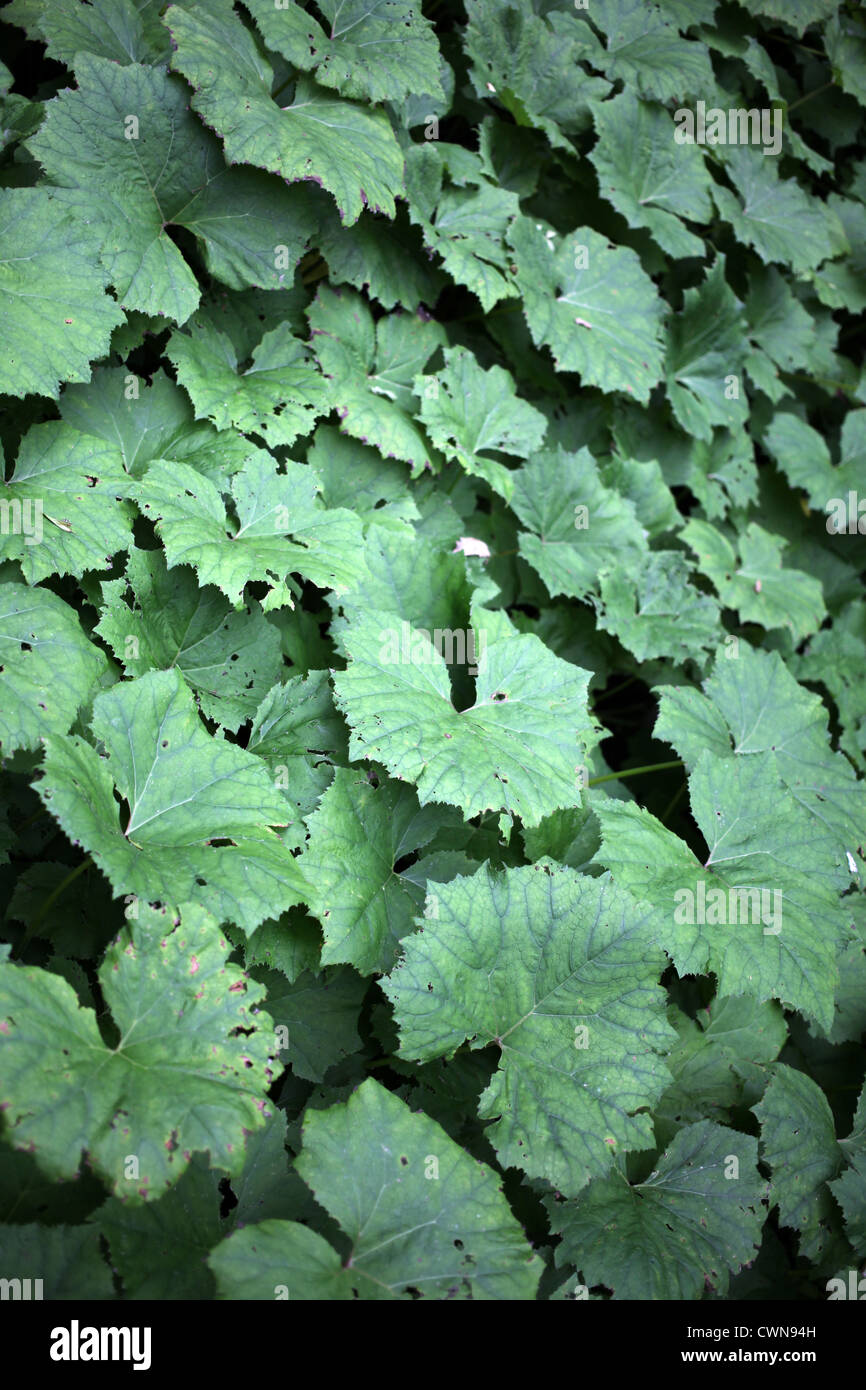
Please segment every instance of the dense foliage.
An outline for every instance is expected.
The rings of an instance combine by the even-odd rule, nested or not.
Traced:
[[[856,4],[825,0],[364,0],[181,0],[14,0],[6,7],[0,161],[0,379],[6,471],[0,540],[4,931],[0,957],[0,1275],[43,1279],[47,1298],[824,1298],[866,1260],[866,602],[866,377],[860,367],[866,299],[866,26]]]

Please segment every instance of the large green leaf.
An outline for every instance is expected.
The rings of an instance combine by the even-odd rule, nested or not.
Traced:
[[[818,697],[797,683],[776,652],[759,651],[742,642],[726,649],[704,686],[704,694],[690,687],[659,687],[659,718],[654,733],[672,744],[691,767],[708,746],[714,755],[743,758],[772,751],[780,774],[790,793],[813,818],[834,836],[840,853],[853,852],[860,842],[866,818],[866,790],[843,754],[831,750],[827,709]]]
[[[219,430],[235,429],[257,434],[271,446],[287,445],[310,430],[317,415],[327,412],[326,386],[311,359],[308,349],[292,332],[288,322],[267,332],[252,353],[250,364],[243,368],[231,339],[207,318],[194,319],[188,331],[175,331],[166,351],[193,403],[197,418],[209,418]]]
[[[106,641],[129,676],[138,677],[151,670],[178,669],[196,693],[203,711],[226,728],[235,730],[255,713],[259,703],[282,675],[283,663],[279,633],[252,599],[239,611],[233,611],[225,598],[210,586],[198,587],[194,573],[184,568],[168,571],[162,550],[131,550],[124,579],[103,584],[105,603],[96,631]]]
[[[667,359],[667,391],[675,416],[683,429],[698,438],[712,441],[714,426],[724,426],[733,431],[742,427],[747,417],[748,405],[740,370],[745,352],[745,331],[740,304],[725,280],[723,262],[718,259],[700,287],[685,291],[683,309],[670,326]]]
[[[547,425],[544,416],[527,402],[518,398],[510,374],[497,365],[484,372],[470,352],[460,348],[445,348],[445,369],[435,377],[427,379],[420,388],[421,402],[420,415],[434,445],[448,457],[456,458],[467,471],[484,477],[506,500],[510,499],[514,481],[508,469],[490,455],[502,454],[527,459],[541,446]]]
[[[487,312],[498,300],[517,294],[510,276],[510,257],[505,238],[510,223],[519,210],[519,199],[516,193],[486,178],[482,158],[478,157],[477,166],[466,169],[464,159],[452,175],[453,183],[446,186],[443,180],[450,161],[438,142],[410,145],[406,152],[406,184],[411,219],[422,229],[425,244],[441,256],[443,266],[456,282],[472,289]]]
[[[297,2],[275,5],[272,0],[251,0],[250,10],[269,48],[283,55],[296,69],[315,73],[317,80],[351,98],[365,98],[371,101],[398,100],[411,93],[442,94],[439,76],[439,52],[432,24],[409,0],[323,0],[318,8],[329,26],[325,28]]]
[[[479,95],[502,103],[518,127],[531,125],[544,132],[552,144],[569,151],[573,146],[566,136],[585,129],[589,123],[589,101],[607,94],[611,84],[599,77],[591,75],[578,64],[579,48],[570,36],[554,34],[541,16],[511,0],[465,0],[468,22],[464,42],[474,84]]]
[[[580,804],[580,768],[599,736],[585,706],[589,673],[555,657],[536,637],[517,633],[504,615],[478,611],[474,618],[475,639],[461,631],[430,632],[396,621],[392,613],[369,611],[348,626],[344,639],[351,663],[334,681],[337,702],[351,727],[350,756],[383,762],[392,776],[414,782],[422,806],[433,800],[459,806],[467,818],[492,808],[518,816],[529,826],[559,807]],[[474,705],[459,712],[453,705],[447,664],[442,652],[458,652],[460,640],[477,665]]]
[[[351,1242],[349,1257],[345,1262],[321,1235],[296,1223],[268,1220],[231,1235],[209,1257],[223,1298],[351,1299],[384,1300],[394,1298],[533,1299],[541,1269],[506,1202],[495,1175],[456,1145],[432,1119],[410,1112],[407,1106],[370,1078],[343,1104],[306,1113],[298,1171]]]
[[[664,309],[653,284],[642,268],[637,254],[628,247],[611,248],[606,238],[587,226],[562,237],[548,225],[521,216],[514,223],[508,236],[515,255],[517,283],[523,297],[524,313],[535,345],[549,347],[558,371],[578,371],[585,385],[596,386],[605,392],[622,391],[645,403],[662,372],[660,330]]]
[[[520,554],[538,571],[552,596],[560,594],[582,599],[596,589],[599,572],[615,558],[618,565],[640,568],[647,551],[646,534],[637,521],[634,505],[615,490],[604,487],[595,461],[587,448],[571,454],[561,447],[539,452],[514,475],[513,509],[527,530],[519,533]]]
[[[186,77],[193,89],[192,106],[222,139],[228,163],[248,163],[273,172],[289,183],[309,178],[320,182],[334,197],[344,223],[355,223],[365,206],[394,216],[395,198],[402,186],[402,156],[385,113],[340,99],[305,77],[298,77],[292,100],[282,107],[275,98],[273,68],[233,10],[230,0],[208,0],[208,4],[171,5],[164,16],[174,43],[172,65]]]
[[[580,31],[581,57],[602,70],[611,81],[620,80],[635,87],[639,94],[662,102],[681,101],[686,94],[698,95],[715,90],[714,77],[708,51],[704,43],[684,39],[678,32],[678,15],[667,15],[668,5],[647,5],[641,0],[594,0],[587,13],[560,15],[559,31],[570,36]],[[702,17],[691,5],[683,27]],[[593,30],[597,27],[606,36],[603,43]],[[587,19],[591,19],[594,28],[590,28]]]
[[[417,408],[412,386],[445,336],[443,330],[426,316],[395,313],[375,321],[369,307],[355,291],[336,291],[322,288],[309,312],[314,348],[323,375],[329,379],[329,402],[340,416],[342,429],[356,439],[374,446],[382,455],[411,463],[413,476],[431,465],[433,452],[424,432],[414,418]]]
[[[647,1179],[630,1185],[622,1172],[592,1182],[574,1201],[549,1204],[553,1230],[563,1238],[556,1252],[557,1263],[576,1265],[588,1285],[606,1285],[617,1299],[699,1299],[707,1282],[722,1297],[728,1289],[729,1277],[755,1258],[764,1216],[761,1201],[766,1186],[757,1169],[757,1140],[705,1120],[680,1130]]]
[[[705,255],[704,241],[684,225],[684,219],[697,223],[711,220],[711,180],[698,147],[675,145],[672,120],[662,107],[639,100],[628,87],[610,100],[593,106],[593,116],[599,139],[590,156],[598,174],[600,191],[627,220],[631,227],[645,227],[665,252],[675,258]]]
[[[720,612],[718,603],[690,582],[693,569],[680,551],[651,551],[636,570],[622,569],[611,554],[604,557],[605,566],[598,574],[599,597],[596,601],[599,626],[617,637],[622,644],[640,660],[669,655],[679,663],[700,658],[703,651],[717,645],[720,634]]]
[[[730,222],[738,239],[754,248],[763,261],[786,264],[797,274],[816,269],[823,261],[849,249],[842,225],[837,215],[820,199],[809,196],[795,180],[780,178],[773,160],[754,148],[733,144],[725,149],[725,169],[737,193],[720,184],[714,187],[713,194],[720,216]]]
[[[7,1226],[3,1227],[3,1247],[4,1267],[16,1273],[10,1278],[30,1281],[30,1296],[58,1301],[111,1300],[113,1293],[111,1272],[103,1257],[98,1234],[90,1225],[47,1226],[35,1223]],[[15,1293],[10,1291],[7,1297],[16,1298]],[[28,1298],[23,1290],[19,1297]]]
[[[126,551],[132,542],[131,510],[121,501],[131,490],[117,448],[95,442],[62,423],[51,422],[34,426],[22,440],[15,467],[4,492],[10,520],[4,522],[0,543],[0,557],[17,560],[27,581],[32,584],[54,574],[80,576],[89,570],[104,570],[110,566],[116,553]]]
[[[49,182],[65,190],[60,200],[100,230],[102,261],[123,307],[166,316],[182,324],[198,305],[200,293],[196,276],[167,231],[172,226],[184,226],[201,238],[210,270],[237,289],[253,283],[276,289],[291,273],[314,227],[312,212],[303,198],[292,196],[280,181],[249,169],[228,169],[218,143],[190,113],[184,82],[158,69],[134,64],[122,68],[108,59],[80,54],[76,66],[77,90],[63,92],[46,107],[46,121],[28,146],[44,168]]]
[[[302,882],[292,854],[272,827],[285,826],[291,818],[290,807],[258,758],[235,745],[212,739],[199,719],[190,690],[178,670],[154,672],[105,692],[94,700],[93,737],[105,747],[107,758],[80,737],[46,737],[46,761],[39,793],[68,836],[84,847],[108,878],[115,892],[175,906],[191,900],[201,902],[221,920],[233,920],[248,929],[302,899]],[[121,826],[116,793],[127,803]]]
[[[116,1044],[105,1044],[92,1011],[81,1008],[72,986],[54,974],[32,967],[0,963],[0,1014],[6,1020],[0,1038],[4,1058],[2,1092],[10,1136],[17,1147],[32,1148],[41,1167],[57,1179],[76,1177],[83,1157],[130,1206],[158,1196],[184,1173],[194,1152],[209,1152],[214,1163],[236,1174],[244,1163],[244,1135],[265,1123],[273,1039],[268,1018],[255,1007],[265,992],[226,960],[228,947],[213,919],[199,907],[185,907],[181,922],[162,912],[143,908],[136,924],[126,929],[107,953],[99,973],[100,985],[116,1031]]]
[[[402,938],[414,929],[414,917],[420,914],[424,900],[424,859],[403,873],[396,868],[399,861],[423,848],[450,817],[435,805],[421,809],[412,788],[388,781],[375,786],[360,770],[336,768],[333,781],[307,823],[310,839],[302,861],[310,910],[321,922],[324,936],[322,963],[349,962],[363,974],[388,971],[394,964]],[[345,864],[353,865],[352,875],[346,876]]]
[[[762,1100],[753,1109],[761,1124],[762,1155],[772,1171],[770,1203],[778,1206],[780,1223],[800,1231],[800,1253],[811,1258],[819,1257],[827,1240],[827,1230],[833,1211],[833,1203],[827,1183],[838,1175],[843,1165],[843,1154],[836,1138],[832,1112],[820,1087],[807,1075],[778,1063]]]
[[[282,473],[272,456],[260,449],[232,479],[231,492],[238,521],[231,519],[217,487],[189,466],[178,463],[154,463],[135,492],[144,513],[156,521],[169,566],[186,565],[194,567],[202,585],[215,584],[237,609],[242,608],[244,586],[255,579],[273,584],[271,607],[288,600],[284,576],[296,571],[323,587],[342,589],[356,576],[360,565],[361,527],[353,512],[343,509],[328,510],[317,500],[318,480],[312,468],[289,459]]]
[[[0,685],[3,707],[0,716],[0,744],[6,757],[17,748],[36,748],[45,733],[66,734],[89,691],[108,666],[104,654],[88,640],[73,609],[48,589],[4,582],[0,587]]]
[[[150,0],[90,0],[85,6],[78,0],[35,0],[39,10],[39,28],[47,43],[47,50],[51,57],[73,67],[78,55],[94,54],[121,64],[136,62],[161,62],[167,59],[170,46],[168,37]]]
[[[722,531],[706,522],[691,518],[680,533],[697,557],[697,568],[711,579],[723,604],[736,610],[744,622],[755,622],[769,629],[785,628],[798,642],[819,629],[826,612],[820,580],[802,571],[782,566],[782,555],[788,544],[784,538],[770,533],[756,522],[750,522],[739,536],[739,557],[736,548]]]
[[[602,826],[603,840],[597,858],[623,887],[655,910],[659,941],[669,953],[680,974],[716,973],[721,995],[750,993],[760,1000],[774,998],[799,1009],[828,1029],[832,1024],[837,942],[841,940],[844,920],[837,896],[850,876],[834,836],[785,793],[773,753],[757,754],[749,759],[721,758],[705,749],[690,774],[691,810],[708,848],[703,861],[644,808],[614,800],[593,803]]]
[[[98,241],[91,229],[81,225],[55,193],[45,188],[0,189],[0,287],[6,307],[0,357],[0,391],[19,398],[33,392],[57,399],[60,381],[89,381],[91,361],[107,354],[112,329],[125,319],[121,308],[104,292],[108,276],[98,261]]]
[[[257,969],[253,976],[267,987],[266,1007],[277,1028],[281,1061],[290,1065],[294,1074],[311,1081],[322,1081],[330,1068],[361,1048],[362,1041],[358,1031],[359,1012],[369,983],[347,966],[337,966],[318,973],[306,970],[290,983],[280,972]]]
[[[661,1056],[672,1040],[657,982],[661,956],[649,913],[605,877],[593,879],[545,862],[496,874],[485,864],[472,876],[436,886],[438,914],[404,944],[405,958],[384,985],[400,1030],[400,1056],[423,1062],[439,1056],[450,1057],[467,1038],[476,1049],[494,1044],[500,1049],[499,1067],[481,1100],[480,1115],[495,1122],[486,1130],[503,1164],[549,1179],[560,1190],[573,1193],[610,1169],[617,1148],[651,1148],[653,1139],[648,1113],[671,1078]]]

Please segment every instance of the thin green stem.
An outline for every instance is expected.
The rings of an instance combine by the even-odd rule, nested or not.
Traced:
[[[852,386],[837,380],[812,374],[796,372],[786,372],[785,374],[794,378],[843,391],[846,395],[855,396],[856,388]]]
[[[826,52],[794,40],[774,34],[773,41],[786,44],[793,47],[799,48],[805,51],[826,60]]]
[[[54,904],[71,884],[93,864],[92,858],[87,857],[68,873],[46,898],[32,918],[23,938],[18,953],[20,957],[30,942],[38,934],[38,928]]]
[[[482,310],[473,312],[453,318],[448,322],[458,323],[472,321],[479,319],[486,320],[498,314],[518,311],[521,307],[520,303],[510,299],[507,304],[500,305],[488,312]]]
[[[817,95],[827,90],[836,84],[832,79],[788,105],[787,110],[788,116],[794,110]]]
[[[603,694],[595,702],[596,705],[611,698],[625,689],[630,685],[637,680],[637,675],[632,675],[611,690]]]
[[[682,760],[677,759],[620,771],[589,779],[587,786],[594,786],[612,780],[619,780],[629,777],[651,773],[685,765]]]
[[[659,818],[662,825],[667,824],[668,818],[676,807],[685,792],[687,783],[684,780],[669,802],[663,813]]]
[[[277,89],[275,92],[271,93],[271,98],[275,101],[282,94],[285,89],[297,80],[297,75],[294,71]]]
[[[302,275],[302,284],[306,286],[312,284],[328,275],[329,271],[328,265],[324,262],[314,270]]]

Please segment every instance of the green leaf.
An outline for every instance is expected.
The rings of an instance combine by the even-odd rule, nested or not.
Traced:
[[[561,239],[552,227],[523,217],[516,219],[508,236],[515,256],[517,284],[523,296],[525,317],[535,346],[549,346],[558,371],[578,371],[584,385],[598,386],[604,392],[625,391],[644,404],[662,372],[662,352],[660,334],[663,306],[636,253],[626,246],[611,249],[606,239],[590,227],[579,228]]]
[[[755,271],[750,277],[750,286],[746,309],[750,337],[782,370],[807,365],[815,328],[813,319],[794,295],[780,272],[771,265]]]
[[[846,1235],[858,1254],[862,1256],[866,1247],[866,1086],[860,1093],[852,1133],[840,1145],[850,1165],[841,1176],[829,1185],[844,1214],[846,1225]]]
[[[446,282],[445,276],[421,252],[421,236],[409,225],[406,212],[399,206],[395,220],[365,212],[350,229],[343,226],[335,209],[321,217],[318,233],[319,248],[328,267],[330,280],[335,284],[349,284],[358,290],[367,289],[387,310],[399,305],[414,311],[423,303],[430,305],[435,303]]]
[[[220,920],[234,920],[247,929],[301,900],[302,882],[292,854],[272,828],[288,824],[291,810],[258,758],[235,745],[212,739],[198,717],[189,688],[178,670],[151,673],[102,693],[94,702],[93,737],[104,745],[108,760],[81,738],[47,736],[44,780],[39,785],[40,795],[69,837],[82,844],[111,883],[114,892],[177,905],[193,900],[201,903]],[[127,803],[121,828],[115,790]]]
[[[781,179],[772,159],[752,148],[741,145],[725,146],[724,168],[735,187],[736,193],[721,185],[713,187],[713,196],[720,216],[731,224],[737,239],[754,248],[763,261],[786,264],[798,275],[816,269],[824,261],[849,250],[843,228],[836,214],[822,200],[809,196],[794,179]]]
[[[736,1],[751,13],[787,25],[796,33],[802,35],[806,28],[831,16],[837,10],[837,0],[738,0]]]
[[[613,634],[640,661],[668,655],[681,664],[690,659],[701,660],[703,652],[716,646],[722,631],[719,606],[713,598],[699,591],[690,581],[693,569],[681,552],[660,550],[643,557],[639,569],[630,572],[613,564],[613,556],[604,556],[604,567],[597,575],[599,598],[596,602],[599,627]]]
[[[51,422],[34,426],[23,439],[13,473],[4,491],[12,523],[0,538],[0,557],[17,560],[27,581],[33,584],[53,574],[81,576],[88,570],[103,570],[110,566],[116,552],[126,551],[131,543],[131,513],[121,500],[131,491],[116,448],[98,444],[62,423]]]
[[[54,955],[53,969],[60,971],[56,962],[59,957],[77,961],[100,955],[119,924],[119,912],[113,904],[109,885],[91,864],[82,875],[71,882],[69,864],[43,859],[30,864],[18,878],[6,912],[8,916],[26,925],[32,922],[37,936],[50,942]]]
[[[223,1298],[351,1299],[384,1300],[393,1298],[534,1299],[540,1268],[504,1198],[495,1175],[456,1145],[432,1119],[411,1113],[401,1100],[369,1078],[345,1103],[306,1113],[298,1171],[351,1242],[349,1258],[343,1262],[330,1244],[310,1229],[290,1222],[266,1221],[230,1236],[209,1257]]]
[[[306,970],[290,983],[280,973],[257,969],[253,973],[255,978],[267,988],[266,1008],[277,1026],[279,1055],[285,1064],[290,1064],[294,1074],[311,1081],[322,1081],[330,1068],[361,1047],[362,1041],[358,1032],[359,1014],[368,984],[349,966],[338,966],[318,974]],[[283,1032],[288,1036],[284,1042],[280,1039]]]
[[[624,889],[653,908],[659,939],[681,974],[716,973],[720,995],[752,994],[757,1000],[776,999],[800,1010],[826,1028],[832,1026],[837,941],[841,940],[843,921],[837,895],[848,877],[831,835],[787,796],[772,753],[756,754],[748,759],[718,758],[705,749],[690,775],[691,811],[709,850],[703,861],[644,808],[612,800],[593,803],[604,836],[597,859]]]
[[[369,308],[356,292],[321,289],[309,313],[314,348],[322,373],[329,379],[329,403],[340,415],[342,430],[363,443],[369,443],[387,458],[399,458],[411,464],[413,477],[431,464],[431,449],[425,434],[413,418],[417,407],[412,393],[414,380],[446,337],[441,327],[427,318],[398,313],[381,318],[375,324]]]
[[[589,74],[578,64],[579,50],[571,37],[552,33],[542,17],[510,0],[466,0],[465,7],[469,22],[464,39],[465,51],[471,62],[471,75],[478,96],[501,102],[519,128],[530,126],[543,131],[553,146],[569,151],[574,147],[566,137],[589,126],[589,102],[606,94],[611,87],[604,79]]]
[[[185,76],[193,89],[191,105],[222,140],[228,163],[249,163],[272,172],[288,182],[315,179],[334,196],[343,223],[356,223],[364,207],[394,216],[396,196],[402,189],[402,155],[385,113],[338,99],[305,77],[298,77],[292,102],[282,107],[271,94],[274,79],[273,68],[260,51],[251,32],[238,19],[229,0],[208,0],[207,5],[171,5],[164,16],[175,46],[171,65]]]
[[[375,523],[368,527],[363,550],[363,568],[340,601],[346,616],[362,618],[371,609],[390,614],[395,618],[429,630],[459,631],[461,621],[470,604],[471,590],[464,559],[414,534],[405,534]],[[469,636],[463,633],[464,644],[468,653]],[[374,515],[381,517],[385,509],[381,508]]]
[[[787,1026],[781,1006],[772,1001],[758,1002],[752,995],[713,999],[706,1010],[700,1010],[695,1020],[672,1010],[671,1019],[680,1035],[680,1041],[667,1060],[675,1079],[656,1109],[656,1123],[662,1116],[675,1126],[707,1118],[730,1121],[730,1108],[743,1103],[744,1091],[747,1084],[763,1087],[766,1079],[764,1067],[775,1060],[787,1040]]]
[[[0,189],[0,288],[6,307],[2,345],[0,349],[0,391],[21,398],[32,392],[57,399],[61,381],[90,381],[90,362],[107,354],[112,329],[125,320],[121,308],[104,292],[107,276],[98,262],[98,246],[92,231],[73,219],[69,210],[55,193],[45,188]]]
[[[362,974],[385,973],[395,964],[400,941],[414,929],[414,918],[420,914],[424,903],[423,858],[404,873],[396,871],[398,862],[426,846],[449,817],[436,807],[420,808],[412,788],[385,780],[375,787],[360,770],[336,768],[333,780],[307,824],[310,840],[302,860],[310,911],[321,922],[324,936],[322,963],[349,962]],[[352,864],[352,875],[346,876],[345,865]]]
[[[182,1300],[214,1298],[214,1278],[205,1261],[210,1250],[225,1233],[220,1216],[220,1171],[210,1168],[197,1154],[174,1186],[157,1200],[131,1208],[122,1197],[109,1198],[97,1216],[100,1231],[107,1241],[113,1268],[121,1275],[125,1299]]]
[[[771,1169],[770,1204],[778,1206],[780,1223],[800,1232],[800,1253],[808,1258],[819,1258],[827,1240],[827,1225],[834,1207],[826,1184],[842,1169],[843,1156],[836,1139],[832,1112],[820,1087],[806,1074],[779,1063],[760,1103],[753,1108],[761,1126],[762,1156]]]
[[[269,49],[282,54],[296,69],[314,73],[319,83],[335,88],[345,96],[377,102],[385,100],[398,101],[414,92],[442,96],[439,75],[439,52],[432,24],[407,0],[323,0],[318,9],[327,22],[327,29],[297,3],[274,5],[271,0],[251,0],[249,8]]]
[[[125,471],[135,478],[141,477],[152,460],[169,458],[184,461],[209,476],[236,472],[256,448],[241,435],[228,432],[218,433],[208,422],[195,422],[187,393],[158,369],[148,383],[123,368],[98,367],[89,386],[67,386],[60,400],[61,418],[82,434],[92,436],[119,449]]]
[[[599,736],[585,706],[589,672],[558,659],[534,636],[516,633],[504,614],[475,613],[476,646],[465,632],[430,632],[395,622],[391,613],[371,611],[349,624],[344,641],[351,660],[347,670],[334,676],[336,700],[351,728],[350,757],[371,759],[384,764],[393,777],[414,782],[422,806],[433,800],[459,806],[467,818],[491,809],[517,815],[530,827],[556,808],[580,804],[579,768]],[[459,712],[452,702],[447,665],[439,648],[456,652],[460,639],[478,667],[474,706]]]
[[[820,698],[797,683],[777,652],[755,650],[743,642],[727,648],[724,658],[717,659],[712,676],[704,683],[704,694],[688,687],[657,687],[659,716],[654,735],[672,744],[685,762],[693,767],[703,749],[710,746],[715,756],[746,758],[771,751],[788,792],[835,840],[840,856],[858,846],[866,818],[866,791],[843,754],[831,750],[827,710]]]
[[[317,416],[328,411],[326,384],[316,370],[307,347],[293,334],[287,322],[267,333],[252,353],[250,365],[243,368],[230,338],[205,317],[192,320],[191,331],[174,331],[166,351],[193,403],[197,418],[209,417],[218,430],[234,429],[260,435],[270,446],[291,445],[299,435],[309,432]]]
[[[445,348],[445,369],[420,385],[421,404],[420,416],[434,445],[448,457],[456,458],[467,472],[483,477],[508,501],[515,481],[507,468],[490,454],[503,454],[526,459],[540,447],[548,424],[542,413],[518,397],[511,374],[496,365],[485,372],[470,352],[460,348]]]
[[[344,509],[327,510],[317,499],[318,479],[310,466],[287,460],[284,473],[264,450],[258,450],[234,477],[230,487],[238,522],[230,517],[217,487],[184,463],[154,463],[135,492],[143,512],[155,520],[169,567],[188,564],[196,569],[201,585],[215,584],[238,610],[242,607],[244,586],[255,579],[273,584],[275,597],[282,593],[286,574],[295,571],[326,588],[345,589],[358,572],[362,530],[356,516]]]
[[[106,602],[96,629],[133,679],[152,670],[178,669],[197,695],[203,712],[228,729],[235,730],[255,713],[257,706],[282,675],[283,663],[279,634],[253,599],[238,612],[233,611],[224,597],[208,585],[200,589],[193,574],[185,568],[169,573],[162,551],[131,550],[124,579],[103,584]]]
[[[184,82],[157,69],[134,64],[123,68],[106,59],[80,54],[76,66],[78,90],[61,93],[46,107],[46,120],[29,145],[51,183],[63,189],[62,201],[100,231],[102,262],[124,308],[185,322],[200,302],[196,276],[167,231],[168,227],[185,227],[201,238],[207,264],[213,273],[237,289],[249,284],[278,288],[299,259],[315,224],[310,206],[275,179],[248,169],[227,169],[218,143],[190,113]]]
[[[697,223],[712,220],[711,180],[698,146],[675,146],[672,119],[661,106],[638,100],[632,90],[626,88],[610,100],[593,106],[594,123],[599,139],[589,156],[597,171],[600,191],[626,219],[630,227],[645,227],[665,253],[675,258],[705,255],[704,240],[684,226],[682,218]]]
[[[75,611],[49,590],[12,583],[0,584],[0,687],[3,711],[0,715],[0,744],[5,758],[17,748],[36,749],[45,733],[66,734],[83,702],[108,665],[104,654],[86,638]],[[61,670],[64,680],[57,680]]]
[[[685,291],[683,309],[673,320],[669,332],[667,360],[667,393],[676,419],[684,430],[700,439],[712,441],[714,426],[724,426],[733,431],[743,427],[747,418],[748,404],[740,376],[745,350],[745,330],[740,303],[725,281],[723,260],[718,258],[700,288]]]
[[[731,1275],[756,1257],[764,1215],[761,1202],[765,1185],[757,1169],[757,1140],[705,1120],[680,1130],[647,1179],[630,1185],[621,1172],[595,1181],[575,1200],[561,1204],[549,1203],[553,1230],[563,1238],[556,1252],[557,1264],[571,1263],[579,1269],[587,1285],[607,1285],[616,1299],[699,1300],[707,1283],[724,1298]]]
[[[405,958],[383,986],[393,1004],[400,1033],[400,1055],[420,1062],[452,1054],[467,1038],[475,1049],[497,1044],[500,1064],[481,1100],[479,1115],[495,1122],[486,1130],[504,1166],[517,1166],[572,1194],[610,1169],[616,1148],[651,1148],[654,1139],[648,1113],[671,1078],[661,1058],[672,1038],[662,1010],[663,996],[656,983],[661,957],[650,927],[650,914],[605,878],[589,878],[548,862],[494,874],[486,864],[472,877],[437,885],[438,916],[404,943]]]
[[[517,294],[510,275],[510,253],[505,241],[508,227],[520,210],[517,194],[490,181],[484,176],[482,159],[478,158],[477,168],[470,173],[452,174],[453,186],[443,187],[443,178],[449,162],[437,143],[409,145],[406,152],[406,184],[411,220],[421,228],[426,246],[440,255],[444,268],[455,281],[473,291],[486,312],[500,299]]]
[[[17,1148],[33,1148],[42,1169],[58,1179],[76,1176],[83,1155],[111,1189],[132,1206],[161,1194],[185,1172],[193,1152],[209,1152],[213,1162],[236,1174],[243,1166],[243,1132],[260,1127],[266,1119],[270,1021],[255,1008],[264,991],[226,961],[227,947],[213,919],[200,908],[186,907],[182,923],[173,922],[166,913],[144,909],[135,927],[126,929],[107,953],[98,978],[120,1040],[114,1048],[105,1045],[92,1010],[81,1008],[69,983],[41,969],[8,964],[0,965],[0,1012],[7,1021],[0,1040],[4,1056],[2,1091],[9,1132]]]
[[[618,564],[639,567],[647,553],[646,535],[636,518],[634,505],[602,483],[596,462],[587,448],[569,454],[560,446],[555,450],[540,451],[514,475],[513,511],[528,530],[519,532],[519,552],[543,578],[549,594],[583,598],[596,589],[599,571],[616,555]]]
[[[109,1300],[114,1296],[111,1272],[102,1255],[97,1232],[89,1225],[45,1226],[38,1223],[3,1226],[4,1268],[15,1272],[10,1278],[31,1281],[30,1295],[23,1292],[18,1296],[62,1301]],[[15,1298],[16,1294],[10,1291],[9,1297]]]
[[[167,33],[156,14],[145,13],[151,7],[148,0],[91,0],[84,6],[77,0],[39,0],[39,25],[51,57],[79,71],[76,56],[93,54],[120,64],[167,61],[170,47]]]
[[[647,6],[640,0],[600,0],[587,15],[561,15],[557,28],[568,36],[580,30],[581,56],[593,66],[601,68],[610,80],[634,86],[640,96],[652,98],[660,102],[681,101],[684,95],[711,92],[716,88],[708,50],[703,43],[682,38],[677,31],[677,23],[683,27],[701,18],[692,6],[685,17],[666,13],[668,5]],[[607,38],[601,43],[587,22],[588,17]]]
[[[703,521],[691,518],[681,532],[682,538],[696,555],[698,569],[711,579],[723,605],[735,609],[743,622],[756,622],[769,629],[786,628],[798,642],[820,628],[826,613],[820,581],[801,571],[782,567],[782,554],[788,543],[781,537],[772,534],[753,521],[740,534],[739,557],[733,545],[720,530]]]
[[[329,508],[347,507],[355,512],[361,521],[403,531],[405,524],[419,520],[421,515],[415,500],[410,491],[405,471],[399,463],[383,459],[378,451],[360,444],[329,425],[321,425],[317,430],[306,460],[315,470],[321,482],[321,497]],[[409,538],[414,542],[416,537],[413,531]]]
[[[299,815],[306,816],[314,809],[331,778],[331,761],[344,758],[346,751],[346,728],[334,708],[327,671],[311,671],[305,676],[294,676],[281,685],[275,683],[256,709],[247,742],[247,749],[266,761],[278,786],[286,788],[287,798],[297,806]]]

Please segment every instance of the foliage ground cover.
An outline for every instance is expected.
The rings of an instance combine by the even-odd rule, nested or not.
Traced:
[[[866,24],[857,4],[835,0],[315,0],[10,0],[0,78],[0,434],[6,470],[0,506],[0,884],[0,1275],[41,1280],[48,1299],[810,1299],[846,1296],[866,1261],[866,548],[866,159]]]

